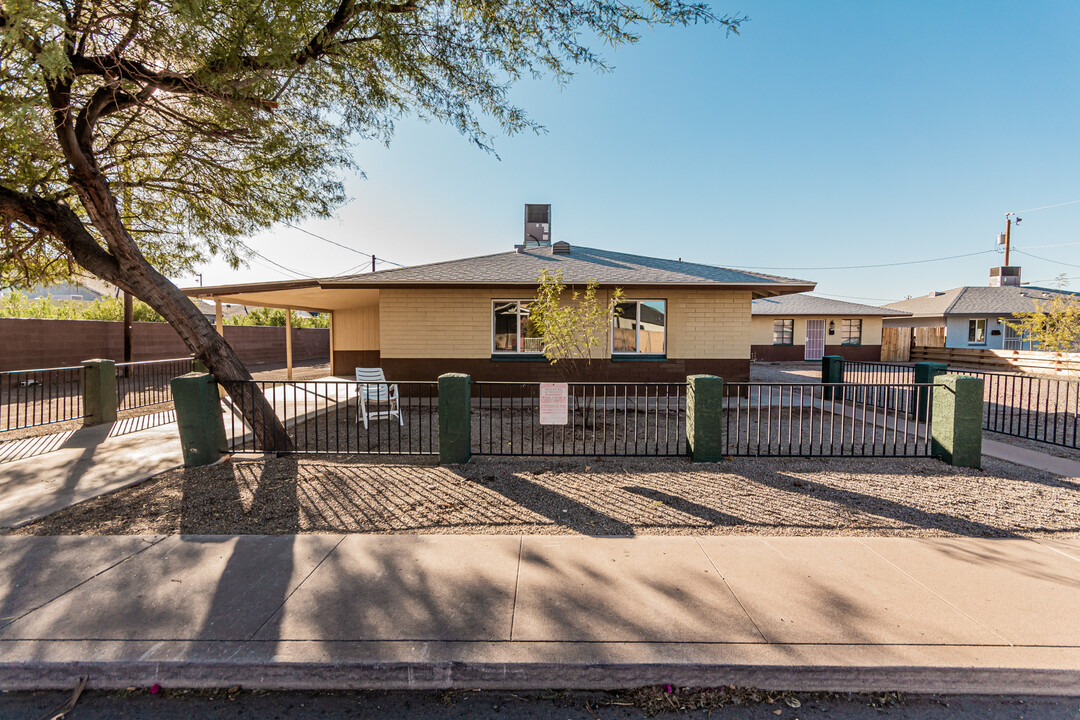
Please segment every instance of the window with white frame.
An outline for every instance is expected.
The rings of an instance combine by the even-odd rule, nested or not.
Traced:
[[[538,354],[543,352],[543,342],[538,331],[530,319],[530,301],[512,300],[494,300],[492,304],[492,352],[498,354],[510,354],[517,353]]]
[[[612,355],[628,355],[635,354],[662,355],[666,354],[666,300],[636,300],[617,304],[612,326]]]
[[[794,334],[793,332],[794,318],[787,318],[785,319],[774,319],[773,330],[773,345],[782,346],[792,346]]]
[[[986,319],[971,319],[969,321],[968,344],[985,344],[986,323]]]
[[[841,331],[841,344],[849,346],[857,346],[861,345],[861,339],[862,319],[843,319]]]

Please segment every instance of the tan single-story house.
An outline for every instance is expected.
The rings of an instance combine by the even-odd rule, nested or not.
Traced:
[[[849,360],[878,361],[881,356],[883,318],[910,314],[903,311],[800,294],[784,295],[753,300],[751,338],[753,358],[757,361],[778,361],[819,360],[825,355],[840,355]]]
[[[688,374],[708,373],[739,381],[750,378],[752,300],[812,290],[813,282],[675,260],[660,259],[566,244],[540,242],[492,255],[330,278],[185,289],[189,296],[224,302],[331,313],[331,374],[349,377],[355,367],[382,367],[387,378],[394,381],[431,380],[446,372],[465,372],[479,380],[545,381],[561,378],[543,355],[538,339],[529,335],[528,310],[542,271],[561,272],[566,285],[580,288],[596,280],[603,302],[617,286],[628,297],[604,346],[600,348],[585,381],[683,381]]]

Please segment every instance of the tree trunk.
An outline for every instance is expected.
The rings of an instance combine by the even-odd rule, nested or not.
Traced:
[[[277,417],[271,404],[257,386],[248,381],[252,380],[250,373],[231,347],[188,297],[140,256],[138,258],[120,260],[120,275],[115,280],[106,278],[145,302],[165,318],[192,352],[209,370],[232,398],[234,410],[240,413],[251,428],[260,447],[267,451],[287,451],[293,448],[281,418]],[[91,267],[85,268],[97,274]]]
[[[101,246],[89,232],[80,217],[66,205],[56,201],[28,195],[0,186],[0,217],[15,219],[46,232],[64,244],[74,261],[93,275],[117,286],[144,301],[166,319],[191,351],[229,392],[238,411],[252,429],[257,442],[265,451],[287,451],[293,448],[281,419],[277,418],[269,401],[250,381],[251,375],[232,349],[187,296],[149,264],[127,234],[118,215],[94,224],[108,243],[110,252]]]

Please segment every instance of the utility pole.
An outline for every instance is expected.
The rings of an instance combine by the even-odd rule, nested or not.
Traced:
[[[372,260],[371,271],[374,272],[376,271],[376,258],[373,254],[372,256]]]
[[[1005,245],[1004,258],[1004,266],[1010,266],[1011,235],[1011,225],[1012,223],[1011,218],[1017,213],[1011,212],[1005,214],[1006,220]]]

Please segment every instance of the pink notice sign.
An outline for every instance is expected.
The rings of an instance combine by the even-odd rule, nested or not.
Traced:
[[[567,425],[568,387],[567,383],[540,383],[540,425]]]

